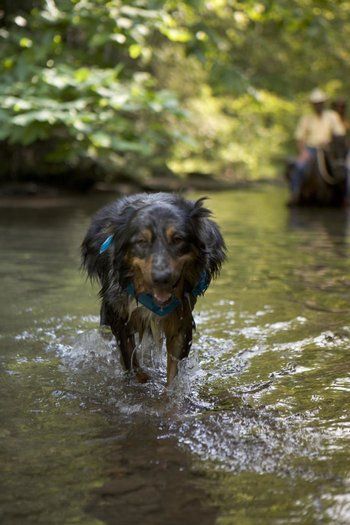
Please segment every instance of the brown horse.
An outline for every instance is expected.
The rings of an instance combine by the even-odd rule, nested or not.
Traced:
[[[347,173],[345,161],[347,153],[347,149],[345,137],[334,137],[331,143],[327,149],[317,149],[317,154],[310,161],[306,169],[305,176],[300,189],[299,197],[293,204],[301,206],[339,206],[343,205],[346,195],[346,178]],[[293,159],[287,163],[286,177],[290,184],[292,171],[296,161]]]

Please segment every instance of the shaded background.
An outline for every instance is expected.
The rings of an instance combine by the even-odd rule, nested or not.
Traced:
[[[1,27],[0,32],[1,180],[52,182],[83,189],[96,182],[146,181],[150,178],[210,174],[218,180],[231,181],[277,177],[280,172],[282,159],[292,151],[292,132],[310,90],[317,85],[325,89],[330,97],[346,96],[349,88],[350,6],[346,1],[274,0],[149,1],[51,0],[13,1],[0,2]]]

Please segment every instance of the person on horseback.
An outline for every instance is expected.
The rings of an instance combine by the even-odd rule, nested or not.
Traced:
[[[309,100],[313,109],[312,113],[303,116],[299,122],[295,134],[299,153],[290,176],[292,196],[289,204],[294,204],[298,202],[302,185],[311,162],[316,158],[318,148],[326,149],[331,142],[334,136],[344,136],[346,132],[345,128],[339,116],[335,111],[326,109],[325,104],[327,100],[326,94],[321,90],[317,88],[310,93]]]

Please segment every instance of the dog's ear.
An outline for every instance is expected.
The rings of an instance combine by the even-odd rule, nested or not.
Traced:
[[[209,209],[203,206],[206,197],[203,198],[191,203],[190,217],[195,241],[200,257],[206,269],[209,273],[211,279],[217,276],[226,257],[226,247],[219,228],[215,222],[211,219],[212,213]]]
[[[81,246],[82,260],[82,265],[91,279],[98,278],[101,282],[105,281],[109,267],[107,260],[112,257],[114,269],[118,271],[123,259],[123,250],[130,237],[128,234],[128,224],[135,211],[131,206],[125,207],[122,213],[113,213],[113,208],[109,205],[98,212],[92,220],[90,227]]]

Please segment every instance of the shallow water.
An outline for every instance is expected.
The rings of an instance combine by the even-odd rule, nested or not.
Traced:
[[[196,306],[197,330],[193,350],[172,390],[166,395],[164,356],[149,342],[142,351],[142,359],[151,372],[152,381],[142,386],[124,375],[112,342],[98,331],[98,309],[97,292],[79,271],[79,245],[92,213],[104,202],[105,198],[16,202],[7,201],[0,204],[1,263],[0,342],[0,462],[1,468],[0,521],[4,524],[188,524],[244,525],[350,523],[350,425],[349,404],[350,382],[350,319],[349,216],[345,210],[288,210],[284,205],[285,193],[276,187],[211,195],[210,206],[222,228],[229,250],[229,259],[220,277]]]

